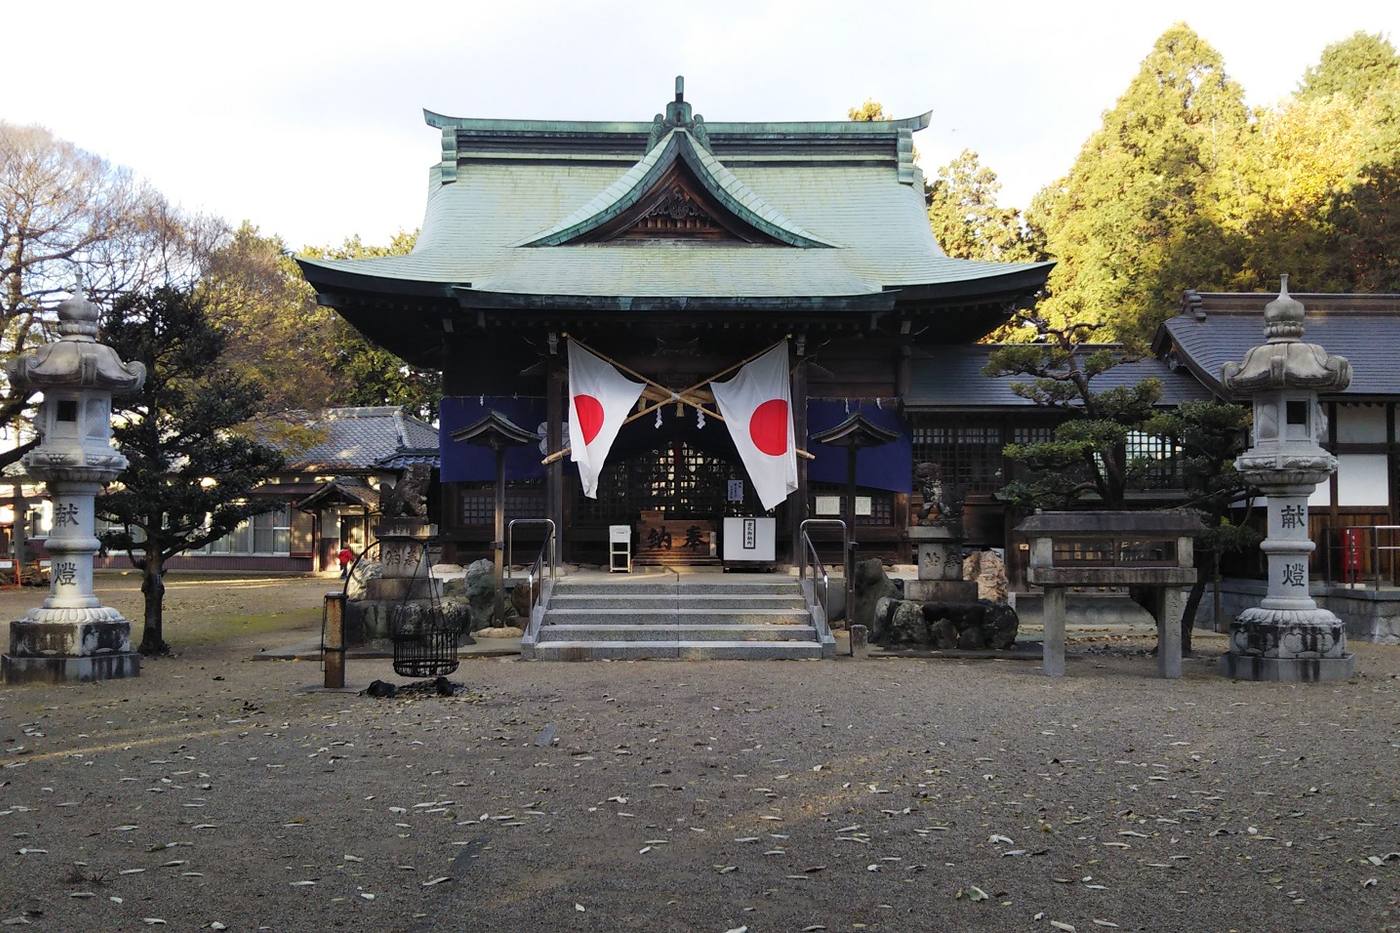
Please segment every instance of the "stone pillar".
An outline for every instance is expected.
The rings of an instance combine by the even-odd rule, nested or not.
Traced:
[[[1308,563],[1315,546],[1308,536],[1308,500],[1315,487],[1336,471],[1336,459],[1318,444],[1326,432],[1326,419],[1317,400],[1319,390],[1341,391],[1350,383],[1351,371],[1346,359],[1328,354],[1323,348],[1302,342],[1304,307],[1288,294],[1285,275],[1280,295],[1265,308],[1267,342],[1250,350],[1242,364],[1225,364],[1221,383],[1230,393],[1253,396],[1254,421],[1251,447],[1236,459],[1236,469],[1267,498],[1267,536],[1261,546],[1268,563],[1267,593],[1260,606],[1243,611],[1230,626],[1230,649],[1220,662],[1223,675],[1250,680],[1314,681],[1344,679],[1355,673],[1354,656],[1347,652],[1345,626],[1332,612],[1319,608],[1310,596]]]
[[[94,498],[128,465],[124,457],[110,447],[110,415],[112,394],[139,390],[146,376],[142,363],[123,363],[113,349],[96,342],[98,309],[79,293],[58,307],[60,339],[12,361],[8,368],[9,380],[18,392],[44,391],[35,424],[42,442],[21,459],[29,477],[46,483],[54,517],[47,547],[51,557],[50,594],[41,605],[10,625],[10,652],[0,658],[0,670],[6,683],[33,681],[86,681],[139,675],[139,656],[130,649],[130,623],[114,609],[103,606],[93,591],[93,556],[100,546],[95,534]]]

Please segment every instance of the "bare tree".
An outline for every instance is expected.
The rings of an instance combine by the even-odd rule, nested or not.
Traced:
[[[46,339],[55,304],[81,286],[99,302],[131,290],[190,281],[200,273],[210,251],[226,234],[223,224],[209,218],[186,218],[154,190],[133,178],[131,173],[54,136],[42,127],[0,123],[0,363],[14,357]],[[23,412],[31,397],[13,394],[6,383],[0,397],[0,425],[11,425]],[[19,458],[28,447],[0,452],[0,469]]]

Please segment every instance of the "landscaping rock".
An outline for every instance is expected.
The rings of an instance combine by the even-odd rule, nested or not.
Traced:
[[[985,550],[971,552],[963,561],[962,578],[977,582],[979,599],[1005,604],[1008,600],[1008,582],[1004,560],[995,551]]]
[[[490,560],[480,559],[470,564],[466,569],[464,594],[470,605],[471,615],[471,623],[476,629],[492,624],[495,598],[494,564]]]
[[[875,622],[876,606],[882,598],[897,598],[899,594],[894,583],[886,575],[883,564],[877,557],[856,562],[854,574],[854,610],[846,612],[848,624],[864,624],[874,633],[878,627]]]

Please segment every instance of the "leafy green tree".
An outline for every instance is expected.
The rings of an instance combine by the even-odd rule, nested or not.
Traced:
[[[281,453],[239,432],[259,411],[261,398],[254,380],[219,364],[228,342],[228,333],[210,321],[203,299],[191,288],[164,287],[120,296],[107,317],[104,340],[125,359],[144,362],[148,379],[139,393],[116,399],[115,444],[130,462],[114,484],[97,502],[97,514],[121,528],[104,536],[108,547],[125,550],[142,573],[145,627],[139,651],[148,655],[169,653],[163,634],[164,567],[170,558],[223,537],[266,506],[249,497],[252,490],[283,466]]]
[[[1038,342],[1000,346],[990,354],[984,372],[987,376],[1029,376],[1029,381],[1011,383],[1013,392],[1061,416],[1050,441],[1005,446],[1005,456],[1023,465],[1022,476],[1001,489],[1001,497],[1020,508],[1067,507],[1087,497],[1095,497],[1102,509],[1124,508],[1127,492],[1144,479],[1147,463],[1128,457],[1128,434],[1142,430],[1155,413],[1162,387],[1157,379],[1144,379],[1136,385],[1097,391],[1092,384],[1095,377],[1137,354],[1123,347],[1089,344],[1100,325],[1084,322],[1059,325],[1023,311],[1016,322],[1035,329]]]
[[[1300,101],[1340,94],[1360,104],[1373,94],[1376,88],[1400,80],[1400,58],[1393,44],[1382,35],[1358,31],[1345,40],[1330,45],[1323,51],[1319,63],[1305,71],[1296,95]]]
[[[441,372],[435,370],[423,369],[411,366],[393,354],[373,344],[337,315],[334,364],[347,380],[338,404],[361,405],[402,405],[418,416],[431,420],[435,418],[442,392]],[[340,247],[322,249],[308,248],[303,252],[311,257],[341,259],[361,259],[405,254],[412,251],[418,234],[400,231],[384,246],[364,245],[358,236],[349,237]]]
[[[940,168],[933,182],[925,187],[929,218],[935,238],[946,255],[952,258],[1010,262],[1036,261],[1044,258],[1043,252],[1024,223],[1019,210],[1000,206],[997,197],[1001,186],[996,174],[991,168],[982,165],[976,152],[964,149],[954,160]]]
[[[1050,194],[1038,199],[1031,226],[1046,231],[1046,250],[1059,261],[1049,280],[1049,297],[1039,306],[1040,315],[1058,324],[1103,319],[1118,339],[1146,338],[1164,316],[1172,312],[1183,289],[1226,280],[1237,264],[1235,242],[1240,225],[1233,194],[1239,183],[1237,162],[1249,136],[1249,116],[1240,86],[1226,74],[1220,55],[1186,25],[1177,23],[1157,40],[1136,76],[1084,146],[1066,178],[1052,184]]]
[[[441,392],[440,373],[411,367],[393,354],[369,342],[333,310],[320,306],[281,238],[264,234],[246,220],[213,255],[208,273],[199,282],[212,319],[231,333],[225,363],[260,386],[268,413],[346,405],[403,405],[422,417],[434,418]],[[385,246],[365,245],[357,235],[336,247],[308,247],[305,253],[321,258],[366,258],[404,254],[412,250],[417,234],[400,232]]]
[[[1148,434],[1169,438],[1176,447],[1184,486],[1188,498],[1184,505],[1199,511],[1208,532],[1194,545],[1198,578],[1191,590],[1181,619],[1183,652],[1190,654],[1192,631],[1208,580],[1220,583],[1222,555],[1243,550],[1258,543],[1259,534],[1245,522],[1231,521],[1232,506],[1250,496],[1250,488],[1234,468],[1234,460],[1246,447],[1251,415],[1245,406],[1212,400],[1186,402],[1175,409],[1159,411],[1142,426]]]

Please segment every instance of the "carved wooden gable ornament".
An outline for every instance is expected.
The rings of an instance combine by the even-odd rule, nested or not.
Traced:
[[[713,156],[703,119],[683,98],[683,86],[678,78],[676,98],[653,121],[646,154],[633,167],[598,196],[553,227],[514,245],[521,246],[556,246],[614,241],[672,239],[813,248],[835,246],[801,228],[751,190]]]

